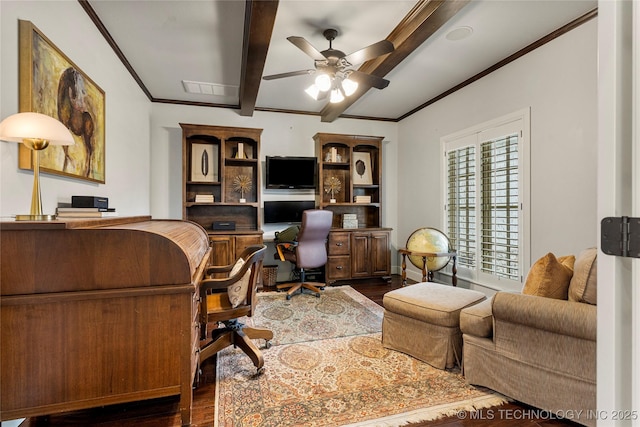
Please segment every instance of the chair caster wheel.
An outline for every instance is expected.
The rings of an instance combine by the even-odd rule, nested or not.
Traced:
[[[293,297],[291,295],[287,295],[286,298],[288,300],[289,300]]]
[[[265,344],[265,348],[268,349],[272,346],[271,342],[270,341],[266,341]]]
[[[320,290],[324,290],[326,288],[324,286],[319,288]]]
[[[315,296],[318,298],[320,298],[321,294],[320,293],[316,293]]]
[[[265,368],[263,367],[259,368],[258,368],[255,377],[256,375],[256,377],[261,375],[265,372]]]

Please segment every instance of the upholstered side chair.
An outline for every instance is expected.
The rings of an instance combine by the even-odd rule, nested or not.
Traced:
[[[265,245],[257,245],[246,248],[235,263],[227,266],[209,266],[207,272],[208,278],[202,280],[200,288],[200,313],[201,335],[200,358],[200,363],[227,347],[231,345],[238,347],[251,358],[259,373],[263,370],[264,358],[260,350],[252,340],[257,339],[265,339],[267,349],[270,345],[269,341],[274,338],[272,331],[266,329],[247,327],[238,320],[245,316],[251,317],[255,312],[257,300],[256,294],[258,281],[261,274],[263,261],[266,249]],[[207,328],[214,325],[211,331],[211,339],[207,340],[208,333]],[[228,277],[214,278],[222,274]]]
[[[295,269],[299,271],[300,282],[279,284],[276,288],[281,289],[288,288],[286,299],[291,299],[292,295],[298,290],[302,293],[303,289],[307,289],[315,293],[317,297],[320,297],[320,290],[324,289],[324,283],[306,282],[305,269],[319,268],[325,265],[328,259],[326,242],[332,225],[333,217],[333,213],[329,210],[312,209],[303,211],[302,216],[301,226],[297,237],[297,241],[283,250],[278,250],[278,253],[282,254],[284,259],[294,264]]]

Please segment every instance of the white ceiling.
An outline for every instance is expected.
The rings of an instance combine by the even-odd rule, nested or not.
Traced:
[[[245,0],[210,1],[198,0],[149,0],[137,1],[89,0],[89,4],[110,35],[153,100],[166,102],[209,103],[238,108],[240,101],[238,88],[242,77]],[[391,83],[383,90],[371,89],[343,112],[347,115],[389,119],[396,119],[515,53],[597,7],[597,0],[472,0],[403,61],[385,76]],[[262,76],[312,68],[314,61],[285,38],[292,35],[303,37],[320,51],[329,48],[329,43],[321,34],[326,28],[336,28],[339,33],[332,47],[348,54],[386,38],[412,9],[417,1],[393,0],[280,0]],[[273,109],[319,113],[328,101],[314,101],[303,90],[313,82],[313,76],[304,75],[269,81],[261,80],[255,103],[256,109]],[[182,80],[216,84],[222,95],[185,93]],[[451,41],[446,38],[447,33],[461,27],[471,27],[472,35],[460,41]]]

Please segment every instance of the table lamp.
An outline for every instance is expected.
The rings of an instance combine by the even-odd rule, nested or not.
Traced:
[[[38,221],[55,219],[55,215],[43,215],[40,189],[39,170],[39,157],[40,151],[45,149],[50,145],[73,145],[75,142],[71,133],[67,127],[59,121],[47,115],[31,112],[13,114],[0,122],[0,140],[10,142],[21,142],[32,151],[34,178],[30,215],[17,215],[15,220],[25,220]]]

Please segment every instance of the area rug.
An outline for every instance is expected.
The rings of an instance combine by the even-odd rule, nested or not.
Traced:
[[[310,293],[296,294],[288,301],[284,292],[270,292],[258,293],[258,302],[254,316],[243,321],[247,324],[272,330],[274,334],[273,345],[278,345],[379,332],[382,324],[383,308],[349,286],[326,287],[319,298]]]
[[[498,405],[508,401],[504,397],[487,390],[467,385],[460,372],[439,370],[404,354],[382,348],[380,332],[370,333],[359,323],[360,334],[355,333],[356,329],[341,329],[342,336],[301,341],[285,336],[278,339],[289,344],[276,345],[263,351],[266,370],[259,376],[250,359],[239,350],[230,347],[218,354],[216,381],[216,426],[223,427],[256,426],[274,427],[297,426],[400,426],[410,422],[424,421],[456,413],[461,410],[472,410]],[[382,314],[381,307],[362,309],[363,313]],[[329,299],[333,292],[324,292],[321,298]],[[288,318],[305,318],[297,313]],[[345,293],[349,295],[353,291],[350,287]],[[277,326],[280,332],[285,330],[283,326]]]

